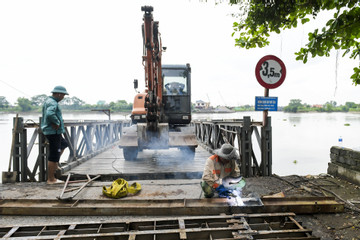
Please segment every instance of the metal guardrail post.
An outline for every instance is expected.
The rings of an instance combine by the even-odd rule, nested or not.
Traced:
[[[74,147],[75,146],[77,141],[75,138],[76,134],[76,128],[73,126],[71,126],[70,129],[70,133],[69,133],[67,128],[65,128],[65,137],[68,142],[69,146],[68,145],[69,152],[69,156],[67,162],[71,162],[75,160],[77,156],[76,151]]]
[[[19,182],[20,178],[20,169],[21,163],[20,165],[21,157],[20,136],[19,131],[20,127],[19,126],[23,124],[23,118],[19,117],[18,120],[17,128],[15,130],[15,123],[16,119],[14,117],[13,122],[13,131],[15,131],[15,138],[13,152],[13,171],[15,171],[18,173],[16,177],[16,181]]]
[[[27,170],[28,166],[27,161],[28,157],[27,156],[27,129],[24,128],[23,122],[19,125],[21,126],[20,133],[20,138],[21,156],[21,182],[26,182],[27,180]]]
[[[240,160],[241,158],[240,172],[242,176],[246,177],[250,177],[253,175],[252,172],[252,164],[251,160],[252,160],[251,156],[252,152],[251,129],[251,122],[250,117],[244,117],[244,124],[241,128],[240,132],[241,140],[241,149],[240,153],[241,155]]]
[[[48,144],[47,144],[45,135],[39,129],[39,140],[38,138],[39,146],[38,160],[39,162],[39,177],[38,181],[43,182],[47,180],[47,160]],[[39,123],[41,123],[41,116],[39,119]]]
[[[262,176],[271,176],[272,174],[272,132],[271,121],[271,117],[267,117],[267,124],[261,128],[261,154],[262,152],[261,159],[261,165],[260,167],[262,172]]]
[[[23,182],[27,181],[27,131],[25,127],[24,129],[24,122],[22,117],[18,117],[17,129],[15,129],[15,119],[14,117],[13,124],[13,129],[14,129],[15,133],[15,137],[13,153],[13,171],[16,171],[17,173],[16,181],[19,182],[19,181]]]

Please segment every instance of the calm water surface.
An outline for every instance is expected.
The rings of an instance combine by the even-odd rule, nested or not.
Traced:
[[[340,135],[343,139],[343,146],[360,151],[360,113],[296,113],[270,112],[273,133],[272,137],[273,145],[273,172],[279,175],[287,175],[296,174],[301,175],[326,173],[328,163],[330,160],[330,147],[337,145]],[[11,137],[12,121],[16,114],[0,114],[0,171],[6,171],[8,167],[11,144]],[[240,119],[244,116],[249,116],[255,121],[262,121],[262,112],[238,112],[240,113],[218,114],[193,114],[193,119]],[[109,117],[102,113],[74,114],[63,113],[65,120],[107,120]],[[19,114],[26,121],[38,121],[40,114]],[[113,114],[111,119],[129,119],[129,115]],[[347,127],[343,124],[351,124]],[[254,144],[257,141],[253,140]]]

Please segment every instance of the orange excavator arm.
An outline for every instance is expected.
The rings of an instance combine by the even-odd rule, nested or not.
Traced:
[[[161,43],[160,34],[158,30],[159,22],[153,20],[153,14],[152,16],[153,6],[144,6],[140,9],[144,12],[143,36],[144,52],[143,59],[143,63],[145,70],[145,84],[147,94],[145,98],[146,119],[147,125],[147,129],[151,131],[157,131],[159,122],[163,122],[164,116],[163,117],[162,88],[162,71],[161,66],[162,48]]]

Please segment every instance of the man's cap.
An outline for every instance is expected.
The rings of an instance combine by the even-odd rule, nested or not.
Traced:
[[[61,86],[57,86],[50,92],[53,93],[62,93],[66,95],[69,95],[65,87]]]
[[[232,160],[239,159],[239,156],[235,148],[230,144],[226,143],[222,145],[220,149],[217,149],[213,152],[215,152],[215,154],[224,159],[228,160]]]

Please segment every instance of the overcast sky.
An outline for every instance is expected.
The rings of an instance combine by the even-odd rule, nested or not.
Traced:
[[[287,69],[287,77],[280,87],[270,90],[270,96],[278,96],[280,106],[287,105],[291,99],[302,99],[303,103],[322,104],[331,100],[343,105],[347,101],[360,102],[360,86],[355,87],[350,79],[354,67],[358,65],[359,61],[340,57],[336,62],[336,51],[331,57],[310,59],[307,64],[295,60],[294,52],[306,43],[308,31],[324,22],[323,13],[319,20],[272,37],[270,46],[262,49],[244,50],[234,46],[232,23],[236,20],[229,14],[237,11],[237,7],[224,4],[215,5],[209,0],[205,3],[197,0],[158,0],[154,1],[136,0],[130,1],[70,0],[54,1],[50,0],[32,1],[1,0],[0,5],[0,96],[4,96],[13,104],[19,96],[28,98],[41,94],[49,94],[55,85],[64,85],[70,94],[92,104],[100,100],[108,102],[119,100],[132,101],[135,94],[133,87],[133,80],[138,78],[140,91],[144,86],[144,70],[142,64],[142,39],[141,28],[143,13],[140,6],[151,4],[154,8],[154,19],[158,21],[163,44],[168,49],[163,55],[163,64],[181,64],[190,63],[192,68],[192,103],[197,100],[210,101],[213,106],[254,104],[255,96],[263,96],[264,90],[255,79],[255,66],[262,56],[272,54],[283,60]]]

